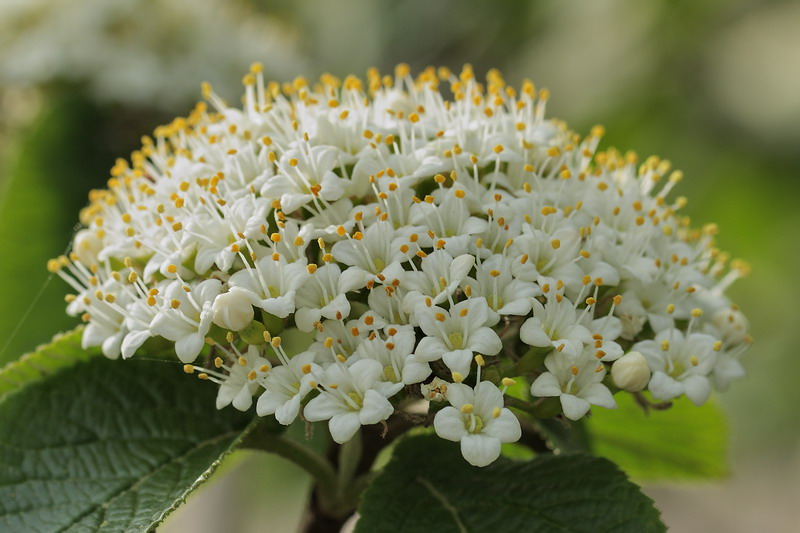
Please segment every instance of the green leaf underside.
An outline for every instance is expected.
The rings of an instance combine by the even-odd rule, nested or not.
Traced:
[[[97,357],[33,382],[4,398],[0,406],[0,531],[30,532],[94,532],[145,531],[157,524],[199,483],[209,476],[221,458],[243,433],[251,416],[231,409],[215,410],[214,403],[217,387],[186,376],[177,364],[149,361],[113,361]]]
[[[594,409],[588,421],[594,453],[608,458],[615,462],[633,478],[647,481],[713,478],[723,476],[727,473],[726,450],[727,429],[724,415],[718,406],[712,401],[698,408],[685,398],[674,401],[672,408],[662,411],[652,410],[646,415],[629,394],[618,394],[615,398],[620,408],[614,410]]]
[[[62,369],[81,361],[88,360],[101,354],[100,348],[81,349],[82,326],[71,331],[56,335],[50,343],[41,346],[35,351],[24,355],[16,361],[12,361],[0,370],[0,399],[24,385],[51,375]]]
[[[461,456],[458,444],[444,441],[434,436],[420,436],[407,439],[398,445],[394,457],[363,495],[356,533],[411,533],[435,531],[439,533],[519,533],[612,533],[645,533],[666,531],[652,502],[614,465],[605,459],[584,455],[541,456],[528,462],[513,461],[502,457],[488,467],[478,468],[468,465]]]

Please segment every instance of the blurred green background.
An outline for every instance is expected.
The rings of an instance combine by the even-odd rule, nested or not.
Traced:
[[[715,221],[720,224],[719,246],[753,265],[752,275],[733,286],[731,295],[749,317],[756,343],[743,360],[749,376],[720,398],[730,415],[732,476],[721,482],[700,486],[647,486],[674,532],[790,531],[800,523],[800,386],[800,358],[797,354],[800,246],[800,85],[800,3],[793,1],[726,0],[642,2],[632,0],[483,2],[471,0],[320,1],[126,0],[0,0],[0,249],[5,250],[0,263],[0,364],[10,361],[74,323],[64,312],[62,281],[48,279],[45,261],[65,251],[89,189],[103,186],[115,157],[126,157],[155,126],[190,110],[204,79],[230,100],[238,99],[240,78],[252,61],[262,60],[268,77],[282,81],[300,75],[363,73],[371,65],[388,71],[401,60],[417,70],[430,64],[457,68],[469,61],[480,75],[495,66],[514,84],[527,76],[553,92],[547,112],[583,134],[595,123],[607,126],[606,144],[668,159],[687,176],[678,191],[690,199],[688,210],[697,224]],[[293,531],[301,509],[308,480],[293,466],[262,456],[240,454],[163,527],[162,531]]]

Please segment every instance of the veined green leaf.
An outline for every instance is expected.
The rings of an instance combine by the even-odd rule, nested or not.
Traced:
[[[403,440],[398,446],[393,458],[364,494],[359,510],[361,516],[356,527],[356,533],[420,533],[434,531],[438,533],[534,533],[623,532],[637,533],[664,532],[665,528],[650,500],[614,465],[606,459],[585,455],[545,455],[526,462],[502,458],[485,468],[472,467],[462,458],[457,444],[444,441],[434,436],[419,436]]]

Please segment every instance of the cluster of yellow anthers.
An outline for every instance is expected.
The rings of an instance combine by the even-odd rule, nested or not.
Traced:
[[[714,225],[696,231],[678,211],[686,199],[668,197],[682,175],[654,156],[640,164],[633,153],[597,152],[602,127],[583,138],[543,115],[549,94],[526,80],[518,92],[493,71],[480,84],[468,65],[458,76],[446,69],[427,69],[414,79],[403,64],[390,76],[370,70],[366,80],[323,76],[320,82],[266,83],[257,64],[246,77],[243,108],[230,106],[204,85],[205,103],[144,139],[142,149],[114,166],[107,190],[93,192],[71,254],[50,264],[77,292],[69,297],[69,312],[84,315],[84,345],[101,345],[105,355],[131,357],[151,336],[169,339],[187,370],[221,384],[217,405],[248,409],[256,395],[258,415],[273,414],[286,425],[301,413],[308,421],[328,420],[333,439],[344,443],[364,424],[378,423],[416,399],[451,402],[433,420],[440,437],[461,441],[465,457],[475,465],[496,459],[500,443],[519,439],[518,419],[504,406],[503,393],[512,380],[526,380],[535,406],[549,397],[567,418],[579,419],[594,405],[614,408],[613,392],[649,390],[655,398],[668,400],[684,394],[697,404],[744,373],[738,359],[750,342],[744,315],[724,297],[724,290],[746,270],[713,247]]]

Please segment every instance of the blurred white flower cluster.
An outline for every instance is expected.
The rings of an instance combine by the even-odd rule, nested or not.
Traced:
[[[302,71],[302,62],[294,36],[272,17],[257,12],[245,4],[211,0],[196,2],[189,0],[6,0],[0,3],[0,77],[4,84],[41,85],[56,81],[70,81],[84,84],[99,100],[168,110],[194,100],[197,88],[210,64],[214,64],[222,91],[238,91],[237,78],[255,58],[265,58],[265,67],[271,76],[282,78],[293,76]]]
[[[682,176],[655,156],[640,163],[634,153],[597,152],[602,127],[583,138],[543,115],[549,94],[527,81],[516,91],[493,70],[481,84],[467,65],[460,74],[429,68],[413,79],[404,64],[389,76],[370,70],[366,80],[323,76],[319,82],[265,83],[259,63],[245,77],[244,108],[230,107],[206,84],[206,102],[143,140],[143,148],[114,166],[107,190],[93,191],[70,256],[51,260],[50,268],[73,286],[68,312],[84,315],[84,346],[100,345],[108,357],[131,357],[152,336],[170,340],[186,371],[220,384],[217,406],[248,410],[257,396],[256,412],[287,425],[301,415],[308,421],[329,421],[330,434],[340,444],[353,437],[361,425],[383,422],[395,412],[426,399],[436,433],[457,442],[471,465],[487,465],[499,456],[501,443],[518,441],[521,426],[503,398],[508,386],[527,384],[514,407],[552,402],[569,420],[581,419],[593,405],[615,408],[614,392],[647,390],[660,401],[685,395],[697,405],[744,373],[738,359],[750,341],[744,316],[723,294],[727,286],[747,269],[713,247],[714,225],[697,230],[678,211],[686,200],[669,195]]]

